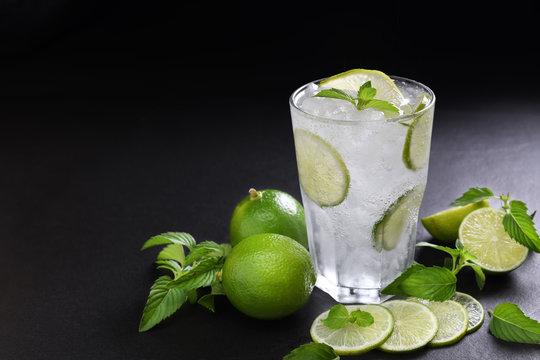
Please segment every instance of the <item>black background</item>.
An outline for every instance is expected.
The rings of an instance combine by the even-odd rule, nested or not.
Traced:
[[[218,300],[216,314],[190,304],[148,333],[137,334],[138,323],[151,283],[157,276],[153,263],[156,251],[138,251],[148,237],[167,231],[187,231],[200,240],[227,241],[228,223],[232,210],[250,187],[282,189],[300,198],[287,98],[294,89],[306,82],[353,68],[371,68],[417,80],[430,86],[437,95],[429,178],[420,216],[440,211],[470,186],[487,186],[526,201],[531,209],[539,208],[540,154],[539,80],[535,8],[528,4],[483,5],[470,3],[288,3],[214,4],[206,3],[51,0],[47,2],[6,0],[0,3],[0,167],[0,359],[155,359],[169,357],[189,359],[279,359],[298,345],[309,341],[309,326],[314,317],[335,302],[316,288],[307,306],[288,318],[264,323],[239,314],[225,299]],[[479,293],[469,272],[461,274],[458,289],[473,294],[490,310],[503,301],[517,302],[528,315],[539,319],[537,270],[540,259],[534,253],[520,269],[499,278],[488,278],[485,290]],[[456,345],[440,349],[425,349],[406,358],[540,359],[537,347],[504,343],[488,334],[487,321],[482,328]],[[442,262],[432,250],[417,252],[417,260],[429,264]],[[364,358],[398,358],[374,351]],[[418,240],[432,240],[419,225]]]

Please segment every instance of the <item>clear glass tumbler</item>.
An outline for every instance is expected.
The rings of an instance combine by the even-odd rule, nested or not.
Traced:
[[[305,211],[310,251],[318,276],[316,285],[341,303],[379,303],[388,298],[379,292],[413,263],[418,215],[427,179],[435,96],[429,88],[415,81],[400,77],[390,77],[404,97],[400,114],[392,116],[373,109],[359,111],[345,101],[312,96],[319,90],[320,80],[309,83],[294,91],[290,98],[290,105],[302,199]]]

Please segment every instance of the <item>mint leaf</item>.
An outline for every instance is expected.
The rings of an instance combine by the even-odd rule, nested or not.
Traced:
[[[172,244],[172,243],[176,244],[183,245],[191,249],[196,243],[194,238],[190,234],[182,232],[167,232],[169,233],[164,233],[153,237],[146,241],[141,250],[143,250],[149,247],[159,245],[168,244]]]
[[[480,290],[482,290],[485,284],[486,278],[482,268],[479,265],[471,263],[467,263],[466,266],[469,266],[474,270],[475,274],[475,278],[477,285]]]
[[[493,193],[490,189],[486,188],[480,188],[476,187],[474,188],[470,188],[469,190],[462,194],[462,196],[451,203],[450,206],[462,206],[482,201],[494,197]]]
[[[330,89],[326,89],[322,90],[313,96],[318,97],[325,97],[338,99],[347,101],[351,103],[356,106],[356,103],[355,98],[350,95],[344,91],[339,89],[332,88]]]
[[[200,258],[205,257],[219,257],[224,256],[225,248],[218,244],[214,242],[210,241],[204,241],[192,247],[189,254],[185,257],[185,266],[191,265],[195,261]]]
[[[155,281],[150,290],[150,293],[146,304],[143,313],[139,326],[139,332],[143,332],[148,330],[160,322],[174,313],[187,299],[185,292],[179,289],[168,287],[172,280],[169,276],[161,276]]]
[[[410,295],[402,290],[399,286],[403,281],[413,274],[417,272],[426,268],[424,265],[416,263],[412,265],[403,273],[381,291],[381,294],[401,296],[406,297]]]
[[[388,111],[396,113],[398,113],[401,111],[395,105],[387,101],[374,99],[367,102],[367,103],[363,105],[363,108],[373,108],[377,109],[381,111]]]
[[[338,329],[344,327],[349,321],[349,313],[345,306],[341,304],[337,304],[331,308],[326,319],[323,319],[322,322],[326,327],[333,329]]]
[[[402,281],[399,287],[407,295],[429,300],[440,301],[444,301],[449,299],[455,294],[457,278],[449,269],[442,267],[435,266],[431,267],[427,267],[412,274]]]
[[[451,248],[449,247],[436,245],[428,242],[420,242],[415,245],[417,246],[421,246],[430,247],[439,250],[443,251],[449,254],[454,258],[457,258],[460,254],[460,250],[458,249]]]
[[[527,206],[521,201],[514,200],[510,202],[510,206],[503,219],[503,225],[505,230],[509,235],[512,238],[519,243],[536,252],[540,252],[540,238],[536,231],[533,221],[527,211]]]
[[[183,248],[183,246],[179,244],[170,244],[163,248],[156,258],[159,260],[174,260],[179,263],[183,268],[184,264],[185,256]]]
[[[377,90],[371,86],[371,81],[368,81],[361,85],[361,86],[358,91],[357,96],[359,103],[365,103],[371,100],[375,97]]]
[[[199,304],[213,312],[215,312],[214,299],[215,295],[211,294],[207,294],[205,295],[204,295],[197,301]]]
[[[156,264],[158,264],[157,269],[165,269],[171,271],[175,280],[176,279],[182,274],[182,269],[180,265],[176,261],[170,260],[158,260],[157,259]]]
[[[533,344],[540,344],[540,323],[537,321],[526,316],[518,306],[512,303],[503,303],[498,305],[493,312],[488,312],[492,315],[489,326],[490,332],[496,337],[502,340],[513,342]]]
[[[359,326],[364,327],[371,326],[369,325],[373,324],[374,320],[373,316],[368,312],[360,310],[355,310],[350,313],[350,322],[354,322],[355,323]]]
[[[287,355],[282,360],[339,360],[340,358],[335,352],[332,347],[323,343],[316,343],[312,342],[307,344],[302,345],[297,348],[293,350]]]

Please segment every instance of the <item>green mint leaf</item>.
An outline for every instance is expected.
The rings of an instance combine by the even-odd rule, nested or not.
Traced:
[[[170,285],[172,287],[181,289],[187,293],[192,290],[202,287],[210,286],[216,281],[217,277],[217,273],[218,269],[215,267],[209,269],[205,271],[197,271],[198,267],[193,269],[186,272],[176,279],[171,282]]]
[[[215,295],[211,294],[205,294],[207,295],[203,295],[197,302],[204,307],[213,312],[215,312],[214,299]]]
[[[540,323],[537,321],[526,316],[518,306],[512,303],[503,303],[498,305],[493,312],[488,312],[492,315],[489,326],[490,332],[496,337],[502,340],[513,342],[533,344],[540,344]]]
[[[181,276],[182,272],[182,267],[176,261],[172,260],[158,260],[157,259],[156,264],[158,264],[157,269],[163,269],[171,271],[173,275],[173,278],[176,279]]]
[[[449,269],[442,267],[435,266],[431,267],[427,267],[412,274],[402,281],[399,287],[407,295],[429,300],[440,301],[444,301],[449,299],[455,294],[457,278]]]
[[[460,254],[460,250],[444,246],[441,246],[437,245],[427,242],[420,242],[415,245],[417,246],[421,246],[430,247],[438,250],[443,251],[451,255],[453,259],[454,258],[457,258]]]
[[[448,269],[452,271],[453,270],[455,263],[455,259],[454,261],[452,257],[445,257],[443,261],[443,266]]]
[[[196,287],[195,289],[191,289],[188,293],[187,291],[187,296],[188,300],[191,304],[195,304],[197,301],[198,296]]]
[[[338,329],[344,327],[349,321],[349,313],[345,306],[341,304],[337,304],[331,308],[326,319],[323,319],[322,322],[326,327],[333,329]]]
[[[463,247],[460,250],[460,257],[462,262],[470,261],[473,260],[477,259],[477,257],[466,249],[467,248]]]
[[[406,297],[410,295],[405,292],[399,287],[402,282],[406,279],[413,274],[427,268],[423,265],[417,263],[412,265],[403,273],[381,291],[382,294],[389,295],[393,295]]]
[[[479,265],[471,263],[466,263],[465,266],[469,266],[473,269],[475,274],[475,279],[478,287],[481,291],[483,289],[485,284],[486,278],[482,268]]]
[[[185,257],[185,267],[191,264],[195,261],[201,258],[206,257],[220,257],[224,256],[225,248],[221,246],[221,245],[211,241],[204,241],[192,247],[189,254]]]
[[[172,288],[168,287],[172,280],[169,276],[161,276],[155,281],[150,290],[150,293],[141,318],[139,326],[139,332],[143,332],[148,330],[177,311],[186,300],[187,298],[185,292],[179,289]]]
[[[297,348],[293,350],[282,359],[284,360],[339,360],[340,358],[335,352],[332,347],[323,343],[316,343],[312,342],[307,344],[302,345]]]
[[[191,249],[196,243],[195,239],[190,234],[182,232],[167,232],[169,233],[164,233],[153,237],[146,241],[141,250],[143,250],[149,247],[159,245],[168,244],[172,244],[172,243],[176,244],[183,245]]]
[[[363,84],[360,87],[357,93],[357,97],[359,102],[365,103],[371,100],[375,97],[376,93],[376,89],[371,86],[371,81],[368,81]]]
[[[355,323],[359,326],[364,327],[371,326],[369,325],[373,324],[374,320],[373,316],[368,312],[360,310],[355,310],[350,313],[350,318],[351,318],[350,322],[354,322]]]
[[[400,111],[396,106],[391,103],[387,101],[375,99],[373,99],[364,104],[363,105],[362,109],[369,108],[374,108],[381,111],[387,111],[397,113],[401,112]]]
[[[348,94],[344,91],[339,89],[332,88],[330,89],[326,89],[322,90],[313,96],[318,97],[325,97],[338,99],[347,101],[351,103],[356,106],[355,98]]]
[[[182,267],[184,266],[185,256],[183,246],[179,244],[170,244],[163,248],[157,257],[157,260],[174,260],[179,263]]]
[[[467,205],[473,203],[479,202],[494,197],[493,193],[490,189],[486,188],[480,188],[476,187],[474,188],[470,188],[469,190],[462,194],[462,196],[454,201],[449,205],[454,207]]]
[[[534,222],[528,214],[526,205],[520,201],[514,200],[510,202],[510,206],[506,214],[503,219],[503,225],[505,230],[509,236],[519,243],[536,252],[540,252],[540,238],[534,226]]]

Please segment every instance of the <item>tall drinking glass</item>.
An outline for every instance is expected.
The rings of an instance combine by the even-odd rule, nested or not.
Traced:
[[[321,90],[320,80],[305,85],[294,91],[290,98],[290,106],[300,184],[306,219],[310,251],[317,273],[317,286],[341,303],[379,303],[387,298],[379,292],[413,263],[419,209],[423,196],[427,178],[435,95],[428,87],[415,81],[400,77],[390,77],[403,96],[399,115],[370,108],[360,111],[347,101],[313,96]]]

